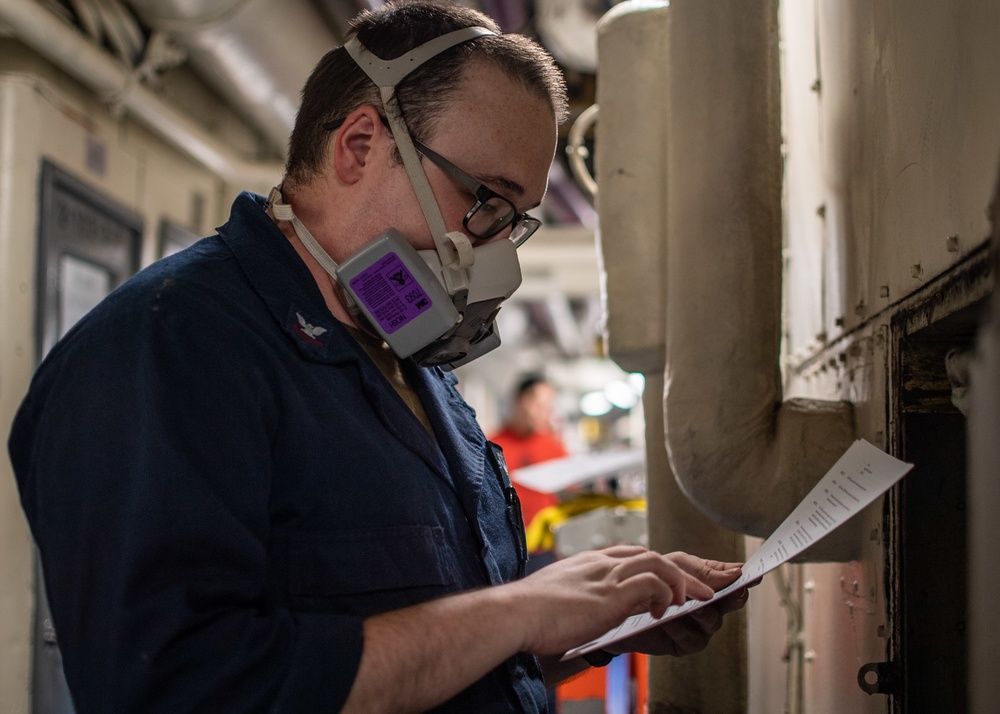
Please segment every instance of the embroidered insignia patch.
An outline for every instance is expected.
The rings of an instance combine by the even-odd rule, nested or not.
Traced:
[[[310,324],[300,313],[296,312],[298,324],[293,326],[294,331],[302,338],[314,344],[322,344],[318,337],[327,331],[327,328]]]

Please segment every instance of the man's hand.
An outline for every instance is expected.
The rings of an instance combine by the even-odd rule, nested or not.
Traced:
[[[598,637],[633,615],[649,612],[655,617],[661,616],[669,605],[681,605],[688,599],[710,599],[715,591],[734,581],[740,575],[740,564],[708,561],[683,553],[662,555],[638,546],[615,546],[604,550],[587,551],[559,561],[508,587],[515,588],[520,601],[518,611],[526,614],[529,624],[524,650],[539,655],[555,655]]]
[[[721,627],[726,614],[743,608],[748,600],[749,588],[760,582],[758,580],[717,601],[705,606],[685,616],[667,622],[608,645],[605,649],[611,653],[640,652],[653,655],[683,656],[699,652],[707,646],[711,638]]]

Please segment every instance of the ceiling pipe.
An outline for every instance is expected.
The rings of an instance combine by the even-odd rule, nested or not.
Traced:
[[[844,402],[797,399],[784,401],[779,373],[781,281],[781,162],[777,0],[672,0],[668,65],[683,70],[670,73],[670,108],[668,114],[667,221],[669,237],[667,293],[666,441],[677,481],[688,498],[715,521],[738,532],[767,537],[854,440],[852,405]],[[854,540],[849,533],[826,539],[804,557],[817,560],[848,560]]]
[[[4,0],[0,5],[0,20],[11,28],[18,39],[101,96],[114,96],[116,102],[136,118],[191,158],[230,183],[274,184],[281,178],[282,166],[275,162],[253,162],[245,160],[222,146],[219,140],[132,78],[130,67],[93,44],[81,33],[64,23],[33,0]]]
[[[243,116],[262,132],[274,150],[284,155],[299,103],[299,94],[311,70],[326,52],[340,45],[343,40],[333,33],[321,12],[309,0],[202,0],[194,4],[188,0],[127,0],[145,25],[169,35],[172,41],[187,50],[192,68]]]
[[[245,117],[264,134],[273,148],[284,155],[288,135],[293,125],[301,88],[316,62],[328,51],[342,43],[342,37],[330,30],[331,24],[342,34],[355,14],[365,7],[376,8],[383,4],[381,0],[322,0],[321,9],[307,0],[286,0],[276,3],[265,0],[205,0],[196,4],[186,0],[129,0],[129,4],[149,27],[168,34],[173,42],[188,50],[192,67]],[[594,209],[556,162],[550,172],[550,186],[545,202],[546,209],[557,222],[594,225]],[[288,42],[294,42],[294,51],[289,51]],[[507,9],[516,11],[516,3]]]

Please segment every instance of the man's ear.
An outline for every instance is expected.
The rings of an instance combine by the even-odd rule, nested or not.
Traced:
[[[377,110],[372,105],[363,105],[350,113],[337,131],[333,139],[333,165],[339,180],[346,184],[356,183],[372,160],[375,142],[386,134]]]

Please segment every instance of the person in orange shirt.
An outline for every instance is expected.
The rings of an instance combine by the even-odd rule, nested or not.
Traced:
[[[518,483],[517,471],[526,466],[567,456],[568,452],[559,436],[554,431],[553,420],[556,389],[539,374],[525,375],[518,383],[514,395],[514,402],[509,419],[503,428],[488,438],[501,447],[521,504],[522,516],[526,528],[541,509],[559,503],[555,494],[542,493]]]

